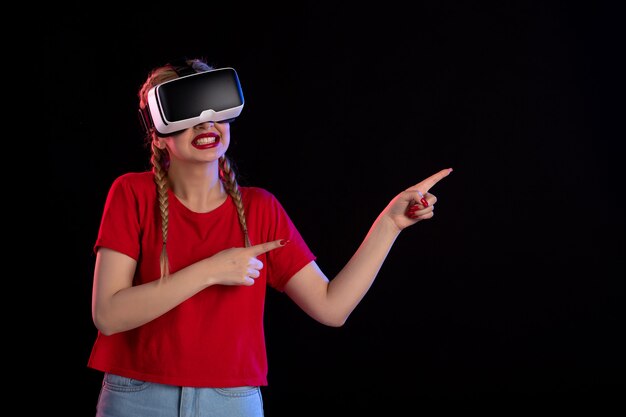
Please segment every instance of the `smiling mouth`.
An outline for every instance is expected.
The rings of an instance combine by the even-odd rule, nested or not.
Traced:
[[[218,145],[220,137],[217,135],[203,135],[198,137],[192,141],[192,146],[199,149],[205,149],[214,147]]]
[[[217,138],[218,137],[204,137],[198,139],[193,142],[195,146],[196,145],[200,145],[212,144],[216,142]]]

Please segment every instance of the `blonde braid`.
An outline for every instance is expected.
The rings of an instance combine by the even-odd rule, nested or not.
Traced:
[[[168,234],[169,206],[168,193],[168,180],[166,168],[168,160],[168,156],[166,152],[158,148],[153,141],[152,146],[152,153],[151,162],[153,166],[154,180],[157,187],[159,209],[161,216],[161,224],[163,244],[160,258],[161,278],[166,278],[169,274],[169,263],[166,246],[167,242]]]
[[[146,137],[146,146],[150,146],[152,153],[151,162],[153,166],[154,179],[157,187],[159,209],[161,216],[161,223],[163,244],[160,257],[161,279],[169,276],[169,261],[167,251],[169,208],[168,203],[168,173],[170,159],[167,150],[162,150],[154,145],[157,138],[154,128],[151,128]],[[173,66],[169,64],[152,70],[147,79],[143,84],[138,92],[140,109],[145,109],[148,102],[148,93],[151,88],[164,82],[177,78],[178,74]],[[229,163],[227,169],[227,180],[221,179],[237,203],[237,208],[247,242],[249,243],[241,199],[238,187],[234,177],[230,179],[231,173]],[[213,68],[200,59],[187,60],[187,64],[192,66],[196,72],[208,71]]]
[[[244,208],[241,193],[236,179],[236,175],[231,166],[229,159],[225,155],[219,158],[220,173],[220,177],[225,188],[228,193],[233,199],[236,206],[238,216],[241,227],[244,234],[245,244],[246,247],[250,247],[251,243],[249,237],[246,220]]]

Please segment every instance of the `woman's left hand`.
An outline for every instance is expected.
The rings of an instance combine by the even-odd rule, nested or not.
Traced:
[[[388,217],[400,231],[422,220],[429,219],[434,216],[434,208],[437,198],[432,194],[428,192],[433,186],[452,172],[451,168],[442,170],[400,193],[390,202],[381,215]]]

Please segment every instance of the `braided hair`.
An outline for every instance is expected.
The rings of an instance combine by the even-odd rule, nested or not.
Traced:
[[[169,152],[156,146],[157,135],[152,127],[147,133],[145,141],[151,150],[151,162],[158,199],[157,198],[158,207],[161,218],[162,249],[160,259],[161,279],[169,276],[169,264],[167,248],[169,210],[169,203],[168,192],[169,188],[168,171],[170,160]],[[246,247],[251,246],[247,226],[244,207],[236,173],[231,162],[225,154],[219,160],[219,169],[220,179],[225,189],[235,203],[240,225],[244,234],[244,243]],[[152,70],[147,79],[139,90],[140,107],[144,109],[147,104],[148,91],[153,87],[163,82],[178,78],[178,74],[173,66],[169,64]],[[186,60],[187,65],[191,67],[197,72],[208,71],[214,69],[202,60],[198,58]]]

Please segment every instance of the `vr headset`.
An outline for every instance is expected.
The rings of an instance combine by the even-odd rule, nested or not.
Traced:
[[[149,90],[147,107],[139,110],[140,120],[147,133],[153,127],[158,136],[168,136],[198,124],[210,121],[221,123],[232,122],[242,111],[244,104],[243,94],[237,73],[233,68],[222,68],[201,72],[196,72],[190,66],[175,68],[180,77],[160,84]]]

